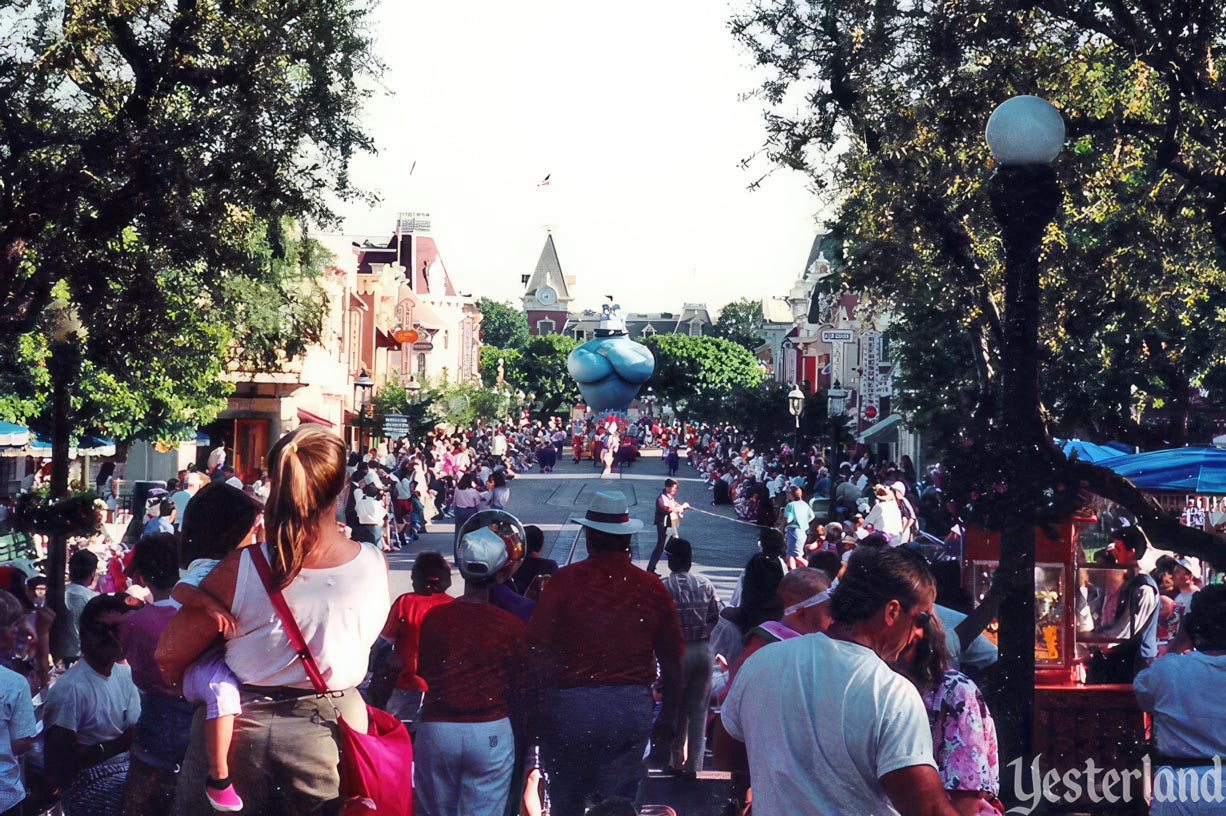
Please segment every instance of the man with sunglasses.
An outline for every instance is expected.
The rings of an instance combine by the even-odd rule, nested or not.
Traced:
[[[788,639],[757,651],[741,666],[722,708],[723,725],[732,736],[746,743],[753,782],[755,811],[766,813],[845,813],[912,816],[955,816],[934,763],[931,733],[922,699],[913,685],[889,666],[921,632],[932,614],[936,583],[923,559],[900,548],[864,548],[855,552],[829,602],[833,621],[826,632]]]

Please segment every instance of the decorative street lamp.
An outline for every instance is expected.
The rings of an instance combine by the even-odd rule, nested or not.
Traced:
[[[359,453],[362,453],[365,446],[366,406],[369,404],[374,384],[373,380],[365,369],[362,369],[360,375],[354,380],[355,400],[355,406],[358,410],[358,441]]]
[[[846,401],[849,395],[849,391],[842,388],[839,381],[835,380],[834,384],[827,392],[827,415],[830,439],[829,446],[831,462],[830,469],[833,474],[836,464],[839,460],[838,451],[839,442],[837,430],[839,419],[845,412]]]
[[[787,396],[789,413],[794,417],[795,425],[795,448],[798,450],[800,446],[800,420],[804,405],[805,395],[795,383],[792,389]]]
[[[996,716],[1005,763],[1015,757],[1030,757],[1034,711],[1035,623],[1034,569],[1035,557],[1035,512],[1044,485],[1038,484],[1039,456],[1046,438],[1040,411],[1038,335],[1041,316],[1039,257],[1043,234],[1059,210],[1061,192],[1052,163],[1058,157],[1066,137],[1062,114],[1047,101],[1031,95],[1008,98],[990,115],[985,135],[997,167],[989,182],[990,203],[1002,230],[1004,250],[1004,325],[1001,415],[1004,444],[1001,451],[1011,468],[1006,487],[1011,496],[1009,515],[1002,520],[999,580],[1005,584],[1000,610],[1000,674],[1002,687]]]

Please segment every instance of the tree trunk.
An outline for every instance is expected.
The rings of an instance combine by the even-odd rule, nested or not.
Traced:
[[[51,502],[62,500],[69,495],[68,481],[71,428],[71,386],[75,376],[78,353],[74,345],[66,342],[55,342],[52,346],[52,353],[49,367],[52,381],[52,463],[50,489]],[[53,646],[57,648],[68,620],[64,605],[67,552],[67,535],[56,532],[48,541],[48,584],[47,605],[56,615],[50,638]],[[53,647],[53,654],[59,653]]]

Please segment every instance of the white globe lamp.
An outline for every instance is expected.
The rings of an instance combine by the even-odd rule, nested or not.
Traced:
[[[992,113],[986,127],[985,134],[991,153],[1000,166],[1043,165],[1052,163],[1061,151],[1065,140],[1065,127],[1062,115],[1052,104],[1036,96],[1023,95],[1013,97],[1000,104]]]

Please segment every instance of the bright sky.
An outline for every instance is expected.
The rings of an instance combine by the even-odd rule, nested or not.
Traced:
[[[447,268],[460,291],[519,302],[522,275],[532,273],[550,224],[564,271],[578,279],[574,306],[596,306],[607,292],[633,311],[678,311],[683,302],[705,302],[714,310],[734,298],[784,294],[802,269],[815,232],[818,203],[799,173],[779,170],[752,193],[746,187],[769,168],[762,160],[745,170],[738,165],[763,143],[762,103],[737,99],[757,86],[757,72],[726,30],[732,7],[706,0],[628,0],[614,5],[557,0],[413,2],[384,1],[378,11],[378,50],[388,67],[382,79],[386,92],[369,101],[366,120],[381,153],[358,161],[353,180],[382,196],[380,207],[342,207],[346,233],[390,236],[398,211],[428,211]],[[549,173],[550,187],[536,186]]]

